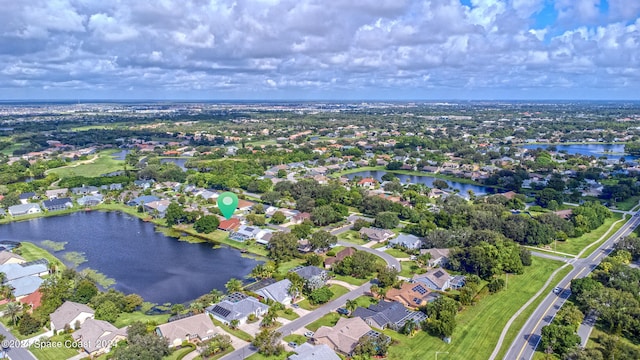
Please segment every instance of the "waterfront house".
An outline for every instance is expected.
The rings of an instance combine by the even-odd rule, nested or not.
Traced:
[[[291,281],[288,279],[284,279],[277,282],[266,286],[254,292],[259,296],[264,299],[270,299],[274,301],[282,304],[287,305],[291,304],[292,298],[291,294],[289,293],[289,289],[291,285]]]
[[[95,206],[99,204],[103,201],[103,196],[99,194],[95,195],[86,195],[78,199],[77,198],[77,203],[81,206]]]
[[[11,216],[18,216],[30,214],[34,214],[41,213],[41,209],[39,205],[37,204],[32,203],[28,203],[26,204],[22,204],[10,206],[8,209],[8,211]]]
[[[127,327],[119,329],[107,321],[93,319],[92,317],[85,320],[80,329],[74,331],[71,335],[75,342],[81,345],[83,350],[89,357],[94,358],[110,351],[112,347],[116,345],[120,341],[127,339]]]
[[[28,204],[30,200],[37,200],[38,198],[35,192],[27,192],[19,194],[19,200],[21,204]]]
[[[65,198],[57,198],[43,201],[43,207],[48,211],[58,211],[68,209],[73,207],[73,203],[71,199],[67,197]]]
[[[50,318],[51,330],[55,332],[57,331],[64,330],[66,326],[75,329],[79,328],[88,318],[94,318],[94,310],[86,305],[69,301],[65,301],[60,307],[50,314]]]
[[[220,230],[226,231],[229,232],[236,231],[240,226],[240,221],[236,218],[230,218],[232,219],[227,219],[220,221],[218,228]]]
[[[43,259],[36,262],[14,263],[7,263],[0,266],[0,272],[5,274],[5,280],[10,281],[21,278],[31,276],[37,276],[35,277],[43,276],[48,274],[48,262]]]
[[[3,250],[4,251],[0,251],[0,265],[9,264],[18,264],[25,263],[26,261],[23,257],[17,254],[15,254],[9,251]]]
[[[68,194],[68,189],[66,188],[62,188],[60,189],[47,190],[46,189],[45,194],[48,199],[54,199],[66,196],[67,192]]]
[[[218,333],[222,333],[222,330],[215,326],[209,317],[209,315],[205,313],[195,315],[172,321],[165,324],[158,325],[155,330],[156,334],[167,339],[169,343],[169,347],[174,347],[179,346],[184,342],[200,342],[208,340]]]
[[[5,284],[11,288],[13,296],[18,300],[19,300],[35,292],[43,284],[44,280],[38,276],[26,276],[14,280],[8,281]]]
[[[140,196],[133,199],[128,202],[127,203],[128,206],[137,206],[149,203],[160,200],[161,199],[157,197],[152,195],[143,195],[145,196]]]

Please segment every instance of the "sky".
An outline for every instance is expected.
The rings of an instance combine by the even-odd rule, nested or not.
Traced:
[[[640,0],[179,0],[0,0],[0,100],[58,99],[293,100],[452,100],[495,99],[640,100]]]

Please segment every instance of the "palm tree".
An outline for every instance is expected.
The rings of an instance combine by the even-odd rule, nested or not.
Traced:
[[[346,301],[345,308],[350,311],[350,313],[354,311],[358,306],[358,304],[356,300],[353,300],[349,299]]]
[[[370,287],[370,291],[374,297],[378,297],[377,296],[380,290],[379,286],[374,284]]]
[[[289,280],[291,281],[291,284],[289,288],[289,294],[291,294],[294,302],[302,292],[302,291],[304,287],[304,279],[303,279],[299,276],[291,276]]]
[[[19,317],[20,312],[22,311],[22,307],[20,303],[14,302],[12,302],[7,304],[7,309],[6,307],[5,313],[11,320],[12,324],[16,324]]]
[[[238,319],[234,319],[232,320],[231,320],[229,325],[231,329],[237,329],[237,328],[239,324],[239,320]]]
[[[224,294],[223,293],[223,292],[217,289],[212,289],[210,293],[212,296],[212,302],[215,303],[219,302],[222,298]]]
[[[192,302],[189,307],[192,312],[196,314],[199,314],[203,312],[204,310],[204,305],[200,302],[194,301],[196,302]]]
[[[230,293],[237,292],[242,290],[243,284],[241,280],[235,278],[231,278],[225,285],[225,287],[228,293]]]
[[[415,321],[411,320],[408,320],[404,325],[401,332],[410,336],[413,336],[417,330],[418,328],[418,326]]]

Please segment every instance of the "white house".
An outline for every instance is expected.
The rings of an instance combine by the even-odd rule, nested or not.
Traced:
[[[86,305],[70,301],[66,301],[50,315],[51,330],[55,332],[56,331],[64,330],[65,326],[69,326],[73,329],[77,329],[76,325],[81,325],[88,319],[94,319],[94,310]]]

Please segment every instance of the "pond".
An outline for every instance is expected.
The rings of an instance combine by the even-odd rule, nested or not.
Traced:
[[[211,244],[182,242],[155,231],[155,226],[132,216],[117,212],[90,211],[92,212],[78,212],[68,215],[42,218],[0,225],[0,240],[28,241],[40,246],[45,239],[57,242],[68,242],[62,251],[55,252],[47,249],[63,262],[65,252],[81,252],[87,261],[78,266],[79,270],[89,267],[100,272],[116,281],[114,288],[125,293],[137,293],[147,301],[162,304],[167,302],[182,303],[192,300],[210,291],[215,288],[224,291],[224,285],[232,277],[241,279],[248,274],[259,261],[241,256],[240,251],[226,247],[213,248]]]
[[[160,161],[161,164],[168,163],[174,163],[184,171],[188,170],[185,166],[186,162],[190,159],[186,158],[161,158]]]
[[[604,156],[608,159],[617,161],[623,156],[627,161],[632,160],[637,160],[639,156],[633,156],[625,153],[625,144],[596,144],[586,143],[584,144],[568,144],[564,145],[540,144],[536,144],[524,145],[523,148],[528,149],[535,149],[539,148],[546,149],[551,146],[554,146],[558,152],[563,152],[573,155],[593,156],[597,158]]]
[[[476,196],[486,195],[495,192],[493,188],[480,185],[468,184],[451,180],[440,179],[445,181],[450,187],[448,190],[452,190],[459,189],[459,195],[466,198],[468,197],[468,190],[472,190]],[[411,183],[415,184],[419,183],[423,184],[433,189],[433,182],[439,178],[426,175],[415,175],[397,174],[393,173],[393,175],[400,179],[402,184]],[[362,178],[370,177],[382,182],[382,176],[387,172],[374,170],[375,171],[361,171],[345,175],[347,178],[352,179],[357,176],[364,177]]]

